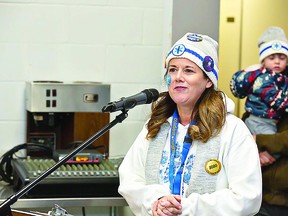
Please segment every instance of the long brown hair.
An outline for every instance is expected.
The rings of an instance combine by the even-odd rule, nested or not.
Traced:
[[[223,125],[225,121],[226,110],[225,105],[223,99],[224,95],[222,91],[216,90],[212,86],[204,91],[202,95],[199,99],[192,113],[192,115],[196,121],[196,125],[189,127],[188,132],[191,137],[195,140],[199,140],[203,142],[207,142],[211,136],[215,136],[219,134]],[[152,111],[150,119],[147,124],[148,132],[146,136],[147,139],[154,138],[159,131],[162,124],[166,122],[169,117],[173,115],[173,113],[177,107],[175,103],[170,96],[168,92],[164,92],[160,94],[158,101],[152,103]]]

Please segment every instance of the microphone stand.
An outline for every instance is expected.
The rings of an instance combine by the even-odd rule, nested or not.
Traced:
[[[128,110],[123,109],[121,114],[115,117],[113,121],[109,123],[101,129],[95,134],[89,138],[70,153],[64,157],[51,167],[44,172],[33,181],[28,184],[18,192],[17,193],[12,195],[5,200],[0,206],[0,215],[3,216],[12,216],[11,208],[10,206],[15,203],[18,199],[30,190],[35,186],[41,181],[57,169],[71,158],[81,151],[87,147],[101,136],[118,123],[120,123],[125,119],[128,117]]]

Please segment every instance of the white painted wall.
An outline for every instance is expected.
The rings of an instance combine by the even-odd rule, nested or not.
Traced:
[[[8,1],[0,0],[0,68],[1,72],[0,83],[0,90],[1,110],[0,114],[1,148],[1,154],[15,145],[25,142],[25,132],[26,126],[24,96],[25,81],[36,80],[83,81],[98,81],[111,84],[111,100],[137,93],[146,88],[159,88],[162,80],[161,73],[163,58],[162,50],[164,35],[164,18],[164,1],[160,0],[79,0],[12,0]],[[129,117],[119,126],[111,131],[111,154],[124,154],[142,125],[145,117],[142,106],[129,111]]]

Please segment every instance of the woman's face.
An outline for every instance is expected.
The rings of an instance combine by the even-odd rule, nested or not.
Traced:
[[[167,76],[171,78],[170,85],[168,82],[168,89],[170,96],[177,105],[179,107],[191,107],[192,110],[197,101],[205,90],[207,88],[209,88],[213,85],[209,78],[205,77],[204,72],[193,62],[187,59],[183,58],[173,58],[169,63],[167,71]]]

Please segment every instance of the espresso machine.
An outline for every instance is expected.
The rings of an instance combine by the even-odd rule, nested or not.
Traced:
[[[110,100],[110,85],[97,82],[73,82],[51,81],[30,81],[26,83],[26,90],[25,97],[27,120],[27,143],[36,143],[45,145],[54,150],[73,149],[78,144],[84,141],[104,126],[109,123],[109,113],[102,113],[101,110]],[[100,152],[104,154],[109,154],[109,131],[92,144],[91,147],[95,147]]]

